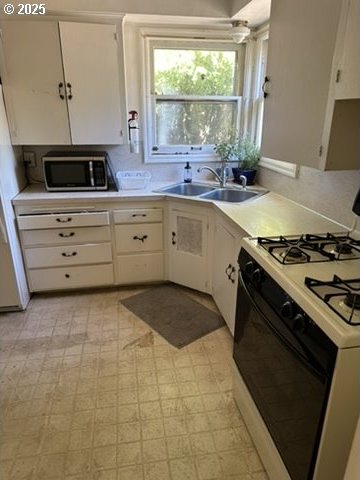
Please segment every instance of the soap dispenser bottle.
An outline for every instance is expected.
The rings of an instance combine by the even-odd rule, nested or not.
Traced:
[[[189,162],[186,162],[186,166],[184,168],[184,182],[187,183],[191,183],[192,181],[192,170],[190,165]]]

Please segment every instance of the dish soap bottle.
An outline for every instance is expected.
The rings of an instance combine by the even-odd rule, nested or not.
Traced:
[[[184,168],[184,182],[187,183],[191,183],[192,181],[192,170],[190,165],[189,162],[186,162],[186,166]]]

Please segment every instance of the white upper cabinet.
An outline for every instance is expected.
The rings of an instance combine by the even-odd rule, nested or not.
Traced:
[[[338,81],[336,84],[335,98],[339,99],[349,99],[360,98],[360,4],[359,0],[348,0],[344,7],[345,26],[339,66]]]
[[[336,100],[335,92],[337,83],[341,77],[340,62],[345,35],[346,17],[349,0],[303,0],[299,2],[295,0],[277,0],[272,2],[270,22],[268,62],[266,91],[262,145],[262,156],[315,168],[342,170],[359,168],[358,154],[360,146],[360,100]],[[352,50],[345,58],[355,57],[356,53]]]
[[[66,101],[61,99],[59,95],[59,85],[64,83],[63,69],[61,61],[61,49],[57,22],[37,22],[3,21],[1,25],[1,35],[5,59],[3,71],[3,80],[4,92],[12,142],[14,144],[70,144],[71,142]]]
[[[117,57],[116,27],[112,25],[89,24],[83,23],[59,22],[65,79],[67,88],[67,94],[72,144],[114,144],[122,143],[122,137],[120,123],[121,118],[120,105],[119,72]]]
[[[116,27],[112,25],[67,22],[3,21],[1,25],[4,56],[3,69],[5,99],[10,119],[11,136],[13,144],[48,144],[52,145],[73,144],[123,144],[123,124],[120,92],[121,88]]]

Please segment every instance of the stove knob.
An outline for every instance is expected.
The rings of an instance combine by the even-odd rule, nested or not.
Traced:
[[[304,315],[305,314],[299,313],[295,315],[293,323],[293,330],[298,331],[302,333],[305,333],[307,329],[308,323],[308,321]]]
[[[263,277],[262,275],[262,271],[260,268],[256,268],[253,272],[251,279],[254,285],[257,287],[260,285]]]
[[[252,261],[248,261],[245,265],[245,273],[250,276],[252,275],[255,269],[256,263]]]
[[[294,303],[289,300],[287,301],[285,301],[281,307],[280,314],[281,312],[282,317],[283,317],[287,319],[291,319],[294,315]]]

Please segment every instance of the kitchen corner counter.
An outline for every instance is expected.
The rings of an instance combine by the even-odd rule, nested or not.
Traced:
[[[275,193],[269,192],[261,196],[242,203],[235,203],[217,202],[195,197],[185,197],[177,195],[170,195],[157,191],[173,182],[163,181],[161,182],[150,182],[146,189],[113,191],[61,192],[47,192],[41,184],[31,184],[12,200],[14,206],[25,206],[31,203],[43,206],[57,202],[65,203],[94,202],[98,204],[106,202],[125,202],[155,201],[167,198],[195,205],[213,205],[214,209],[233,223],[235,227],[239,227],[249,236],[261,236],[294,235],[309,232],[323,233],[328,232],[332,233],[347,231],[347,227],[335,222],[320,214]]]
[[[253,200],[236,205],[217,202],[216,207],[227,219],[232,221],[235,225],[241,227],[248,235],[253,237],[260,236],[293,235],[306,233],[310,232],[315,233],[322,233],[327,232],[332,233],[348,231],[348,228],[312,210],[273,192],[268,193]]]
[[[40,184],[31,184],[16,196],[12,201],[14,206],[26,205],[31,202],[44,204],[55,201],[68,202],[80,202],[87,201],[106,202],[120,200],[158,200],[164,198],[164,194],[153,192],[169,184],[169,182],[151,182],[147,188],[143,189],[116,190],[100,191],[83,191],[49,192],[45,190],[44,185]]]

